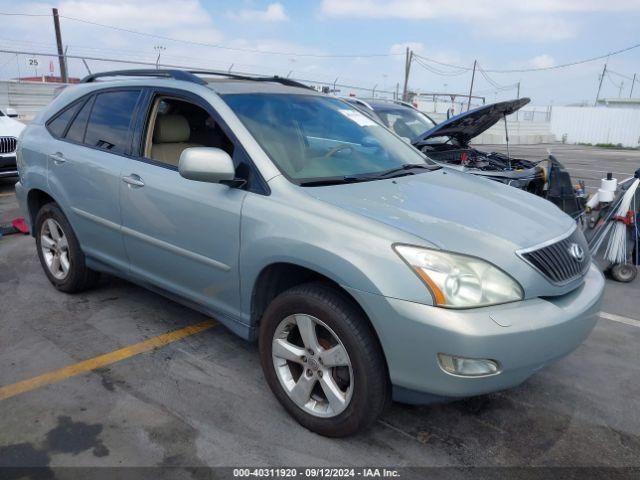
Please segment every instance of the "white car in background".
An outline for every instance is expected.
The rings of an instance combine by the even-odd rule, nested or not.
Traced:
[[[0,178],[17,176],[16,155],[17,140],[25,125],[17,120],[16,121],[17,113],[11,107],[6,109],[0,109]]]

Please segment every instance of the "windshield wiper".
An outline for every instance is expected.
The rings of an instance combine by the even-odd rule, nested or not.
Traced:
[[[405,175],[414,175],[410,170],[418,169],[431,171],[440,169],[442,167],[438,165],[420,164],[405,164],[401,166],[380,172],[355,176],[349,176],[303,181],[298,184],[301,186],[324,186],[351,183],[363,182]]]
[[[442,167],[438,165],[420,164],[404,164],[404,165],[381,172],[377,173],[374,178],[391,178],[395,176],[408,175],[413,174],[410,170],[419,169],[431,171],[440,169]]]
[[[371,180],[371,178],[369,177],[343,176],[345,177],[328,178],[315,180],[303,181],[298,184],[301,186],[322,186],[335,185],[349,183],[354,183]]]

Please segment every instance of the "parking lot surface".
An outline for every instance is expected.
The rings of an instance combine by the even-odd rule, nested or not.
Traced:
[[[104,275],[97,289],[71,296],[55,291],[40,268],[32,236],[13,235],[0,238],[0,388],[0,462],[0,466],[275,466],[511,466],[640,467],[640,283],[619,284],[608,281],[601,319],[590,337],[575,352],[511,390],[443,405],[415,407],[396,404],[368,431],[347,439],[326,439],[301,428],[280,406],[263,380],[256,346],[239,339],[219,324],[137,353],[130,346],[207,321],[207,317],[127,282]],[[575,177],[596,182],[606,170],[630,174],[640,166],[640,153],[558,145],[550,147]],[[67,369],[65,374],[41,385],[29,379],[116,351],[120,352],[111,359],[77,373]],[[19,215],[10,180],[0,180],[0,225]],[[546,155],[546,146],[511,148],[512,155]],[[10,388],[21,382],[25,389],[22,393]]]

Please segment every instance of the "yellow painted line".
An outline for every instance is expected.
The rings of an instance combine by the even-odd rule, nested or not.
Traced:
[[[207,330],[218,324],[213,320],[182,328],[102,355],[25,380],[12,384],[0,387],[0,401],[41,387],[50,384],[55,383],[110,364],[118,362],[139,354],[144,353]]]
[[[0,193],[0,197],[11,196],[16,195],[12,192],[8,192],[10,193]]]

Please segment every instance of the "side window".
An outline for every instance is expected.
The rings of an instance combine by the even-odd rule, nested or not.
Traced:
[[[94,97],[91,97],[80,110],[71,124],[65,136],[66,139],[76,142],[81,143],[83,142],[87,123],[93,102]]]
[[[96,95],[86,130],[84,143],[90,146],[97,147],[113,153],[124,153],[127,149],[129,137],[130,126],[136,104],[140,94],[140,90],[126,90],[100,93]]]
[[[47,123],[47,128],[52,135],[56,137],[63,137],[65,131],[69,122],[81,106],[83,102],[79,102],[70,106],[63,111],[59,114],[52,120]]]
[[[194,147],[215,147],[223,150],[233,157],[234,145],[213,118],[202,108],[188,101],[170,97],[158,97],[154,102],[147,125],[146,133],[144,156],[157,162],[177,167],[181,153],[187,148]]]

